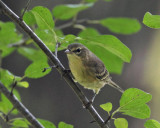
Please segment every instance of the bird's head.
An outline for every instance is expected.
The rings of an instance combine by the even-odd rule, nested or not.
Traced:
[[[89,52],[88,48],[87,48],[83,45],[79,43],[73,43],[69,45],[68,44],[67,50],[64,52],[66,53],[68,57],[75,57],[80,59],[84,59],[88,56]]]

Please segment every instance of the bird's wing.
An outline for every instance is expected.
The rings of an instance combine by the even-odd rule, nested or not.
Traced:
[[[93,57],[89,59],[86,64],[88,65],[86,66],[90,69],[89,70],[87,70],[91,72],[89,73],[98,79],[103,81],[104,80],[110,79],[109,78],[109,73],[106,69],[102,61],[96,56],[91,56]]]
[[[112,81],[109,75],[109,73],[106,69],[103,63],[98,57],[94,56],[87,62],[87,65],[89,69],[90,70],[87,70],[91,72],[89,73],[98,79],[102,81],[103,81],[107,82],[105,83],[117,89],[118,90],[123,93],[124,92],[117,84]]]

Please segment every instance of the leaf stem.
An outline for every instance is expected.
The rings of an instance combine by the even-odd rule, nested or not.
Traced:
[[[60,29],[64,29],[69,27],[74,26],[74,24],[88,23],[89,24],[99,24],[99,20],[92,20],[84,19],[80,19],[82,20],[78,20],[75,22],[72,21],[65,24],[61,25],[57,27],[54,28],[58,30]]]
[[[111,119],[112,119],[114,115],[118,112],[119,112],[120,108],[120,107],[114,111],[111,115]]]

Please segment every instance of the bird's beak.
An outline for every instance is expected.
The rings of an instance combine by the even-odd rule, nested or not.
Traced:
[[[67,49],[65,51],[66,54],[71,54],[71,51]]]

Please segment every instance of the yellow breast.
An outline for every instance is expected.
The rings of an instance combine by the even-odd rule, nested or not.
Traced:
[[[85,66],[84,65],[82,61],[79,57],[73,55],[69,55],[68,53],[67,57],[68,55],[69,62],[69,66],[72,73],[77,82],[86,87],[93,86],[91,87],[98,86],[97,83],[98,82],[95,76],[90,71],[89,73],[89,69]],[[95,83],[97,85],[92,85]]]
[[[72,73],[72,74],[77,82],[83,86],[88,89],[91,89],[98,94],[99,90],[106,84],[102,81],[99,81],[94,74],[90,72],[88,68],[83,64],[82,60],[78,57],[73,55],[67,54],[67,56],[69,60],[69,66]]]
[[[69,66],[72,73],[77,82],[81,83],[81,82],[85,80],[84,77],[86,73],[84,72],[86,72],[85,69],[85,68],[80,58],[77,57],[73,55],[67,55],[69,60]]]

